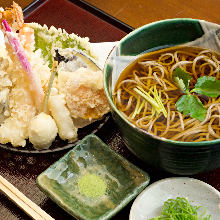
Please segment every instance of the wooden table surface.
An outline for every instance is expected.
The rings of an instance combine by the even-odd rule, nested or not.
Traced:
[[[33,0],[14,0],[14,3],[15,2],[21,6],[23,8],[24,8],[33,2]],[[5,7],[9,7],[11,6],[13,2],[13,0],[1,0],[0,3],[0,7],[7,8]]]
[[[219,14],[220,10],[220,0],[200,0],[202,1],[194,0],[186,0],[182,1],[178,0],[86,0],[84,1],[102,10],[112,16],[135,28],[139,27],[143,25],[154,21],[171,18],[194,18],[201,19],[220,24],[220,18]],[[34,0],[14,0],[23,8],[24,8]],[[4,0],[0,2],[0,6],[4,7],[8,7],[12,4],[13,0]],[[75,1],[81,1],[77,0]]]
[[[92,0],[85,0],[89,3],[111,15],[132,27],[136,28],[147,23],[163,19],[181,17],[187,17],[203,19],[220,24],[220,17],[218,13],[220,10],[220,0],[205,0],[201,1],[195,0],[186,0],[182,1],[178,0]],[[49,199],[45,194],[40,191],[35,182],[37,176],[49,166],[65,154],[67,151],[60,152],[47,155],[21,155],[12,153],[8,151],[0,150],[0,175],[2,175],[20,190],[28,197],[57,220],[61,219],[74,219]],[[126,33],[118,28],[96,17],[66,0],[45,0],[45,4],[40,8],[26,17],[26,22],[35,21],[42,24],[45,23],[49,26],[53,24],[57,27],[61,27],[80,35],[89,36],[92,42],[109,41],[120,40]],[[100,138],[112,148],[133,163],[148,172],[151,177],[151,183],[157,180],[174,175],[163,173],[157,173],[140,163],[127,149],[124,145],[114,121],[111,118],[97,134]],[[30,218],[0,192],[0,220],[27,220]],[[215,170],[192,176],[195,178],[205,181],[220,191],[220,168]],[[117,220],[128,219],[130,207],[132,202],[112,219]],[[12,0],[0,0],[0,6],[4,7],[8,7],[12,4]],[[32,0],[15,0],[24,8],[32,2]],[[79,2],[79,0],[69,0],[73,2]]]
[[[220,18],[219,14],[220,8],[220,0],[181,0],[183,1],[177,0],[84,0],[87,2],[111,15],[129,25],[135,28],[139,27],[148,23],[159,20],[171,18],[194,18],[201,19],[220,24]]]

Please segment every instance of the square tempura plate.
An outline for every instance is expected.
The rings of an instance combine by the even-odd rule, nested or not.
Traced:
[[[103,219],[108,219],[112,217],[135,197],[147,186],[150,180],[148,174],[132,164],[112,150],[110,147],[105,144],[95,135],[88,135],[74,148],[65,155],[41,174],[37,177],[37,183],[42,191],[44,191],[51,199],[75,218],[88,220]]]

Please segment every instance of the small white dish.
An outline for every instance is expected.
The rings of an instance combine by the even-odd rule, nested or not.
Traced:
[[[220,219],[220,192],[208,184],[199,180],[193,178],[183,177],[175,177],[163,179],[152,184],[147,187],[135,200],[131,208],[130,213],[129,220],[148,220],[151,218],[159,216],[161,212],[162,207],[165,201],[169,199],[174,199],[177,197],[183,197],[187,198],[191,205],[203,206],[206,207],[207,214],[211,214],[211,219],[214,220]]]

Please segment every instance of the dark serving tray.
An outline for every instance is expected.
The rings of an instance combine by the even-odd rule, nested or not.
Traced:
[[[65,29],[69,33],[73,33],[77,34],[82,37],[89,37],[91,42],[117,41],[127,34],[122,30],[123,28],[126,32],[130,32],[133,29],[127,25],[96,9],[81,1],[53,0],[37,0],[30,5],[24,9],[25,22],[36,22],[42,25],[45,24],[49,27],[53,25],[57,28]],[[19,153],[32,153],[36,154],[41,153],[48,153],[60,151],[74,147],[79,141],[87,135],[91,133],[96,133],[104,124],[108,119],[110,115],[106,115],[103,119],[83,128],[78,130],[78,139],[76,142],[72,143],[65,142],[58,138],[57,137],[52,146],[49,149],[39,150],[34,149],[31,143],[27,142],[27,144],[24,148],[20,147],[15,148],[10,144],[0,144],[0,148],[1,148]],[[96,13],[100,16],[93,15],[92,13]],[[83,9],[84,5],[87,9]],[[99,17],[103,17],[103,20]],[[111,22],[115,25],[110,24]],[[74,4],[77,3],[78,5]]]
[[[26,22],[36,22],[42,25],[45,24],[50,27],[53,26],[64,29],[69,33],[73,33],[77,34],[82,37],[89,37],[91,42],[98,42],[115,41],[119,40],[123,37],[128,33],[133,30],[133,28],[121,22],[114,18],[82,1],[74,0],[40,0],[32,2],[32,4],[24,9],[24,16]]]
[[[54,0],[45,0],[47,1],[38,0],[25,9],[25,22],[37,22],[41,24],[53,25],[57,27],[65,28],[69,33],[73,32],[81,36],[86,36],[90,38],[91,42],[118,41],[130,31],[126,27],[122,28],[122,23],[110,18],[106,19],[106,14],[103,15],[93,9],[93,11],[87,8],[83,4],[79,4],[80,1]],[[67,150],[56,152],[49,154],[20,154],[2,149],[0,151],[1,158],[0,161],[0,174],[14,185],[28,197],[54,218],[57,220],[69,220],[73,218],[54,203],[36,186],[36,177],[65,154]],[[127,149],[123,142],[118,129],[111,117],[95,134],[115,151],[119,153],[124,157],[137,166],[148,172],[151,178],[151,183],[162,178],[175,176],[164,172],[152,170],[152,169],[141,162]],[[6,197],[0,193],[0,219],[15,220],[26,220],[30,218]],[[209,172],[192,176],[211,185],[220,191],[220,168]],[[120,220],[129,219],[129,213],[132,202],[131,202],[119,213],[111,219],[116,220]]]

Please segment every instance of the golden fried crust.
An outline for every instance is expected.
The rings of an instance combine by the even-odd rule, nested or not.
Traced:
[[[78,118],[89,119],[91,120],[100,118],[109,111],[109,105],[106,97],[104,92],[103,83],[103,75],[101,71],[94,72],[85,68],[81,68],[76,71],[72,73],[65,71],[59,72],[58,79],[58,85],[60,90],[65,96],[68,108],[73,118]]]

